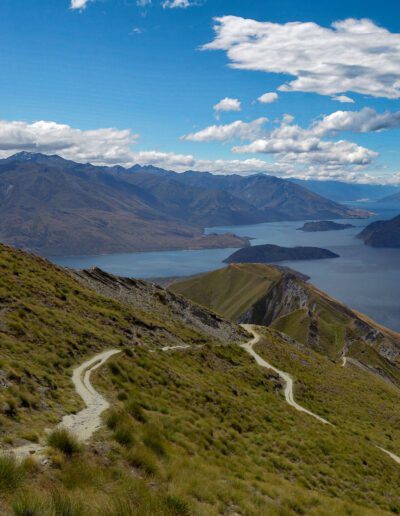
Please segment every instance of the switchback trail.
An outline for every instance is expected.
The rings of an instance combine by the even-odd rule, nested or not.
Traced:
[[[120,350],[108,350],[96,355],[73,370],[72,380],[76,390],[84,402],[87,407],[76,414],[65,415],[56,428],[64,428],[72,432],[80,441],[84,442],[90,439],[93,434],[101,425],[101,415],[109,406],[108,401],[94,389],[90,381],[91,373],[100,367],[112,356],[120,352]],[[34,454],[42,456],[47,444],[35,443],[31,443],[10,450],[19,460]]]
[[[253,340],[241,345],[242,348],[246,350],[249,354],[253,356],[257,363],[261,366],[275,371],[282,379],[285,383],[284,395],[288,404],[297,410],[305,413],[313,417],[322,423],[330,425],[332,424],[321,417],[298,404],[294,399],[293,390],[293,379],[289,374],[278,369],[263,359],[254,351],[253,346],[259,342],[262,337],[255,329],[253,325],[247,324],[243,324],[242,327],[251,334],[253,335]]]

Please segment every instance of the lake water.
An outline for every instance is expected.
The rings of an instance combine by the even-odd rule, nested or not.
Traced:
[[[375,249],[364,245],[362,241],[355,238],[364,226],[377,219],[388,219],[400,213],[400,207],[365,204],[358,203],[358,206],[376,212],[375,216],[367,220],[337,221],[351,223],[357,227],[341,231],[308,233],[297,230],[304,222],[288,222],[266,223],[253,225],[210,228],[206,232],[233,232],[239,235],[253,237],[252,245],[268,243],[286,246],[294,246],[298,245],[324,247],[340,255],[340,258],[314,261],[289,261],[280,263],[310,276],[310,281],[317,287],[390,328],[400,331],[400,249]],[[53,261],[63,266],[80,269],[95,266],[117,275],[141,278],[190,275],[215,269],[223,266],[222,261],[234,251],[232,248],[213,250],[171,251],[88,256],[61,257],[53,258]]]

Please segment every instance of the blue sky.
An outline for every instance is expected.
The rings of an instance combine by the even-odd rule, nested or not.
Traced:
[[[400,7],[397,1],[359,1],[229,0],[163,0],[89,0],[73,0],[80,8],[72,9],[70,0],[2,0],[0,8],[0,53],[2,76],[0,83],[0,151],[3,156],[24,149],[60,154],[71,159],[109,164],[151,163],[180,171],[189,168],[228,173],[270,172],[276,175],[340,179],[352,181],[400,181],[400,160],[398,148],[400,120]],[[223,99],[229,99],[222,106],[240,106],[240,110],[220,111],[213,108]],[[263,103],[258,100],[266,92],[278,95],[274,102]],[[354,102],[340,102],[334,97],[347,97]],[[332,27],[332,22],[351,20],[341,25]]]

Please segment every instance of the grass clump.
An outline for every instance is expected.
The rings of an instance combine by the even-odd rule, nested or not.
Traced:
[[[3,491],[16,489],[22,481],[25,475],[25,469],[23,464],[18,464],[15,458],[11,456],[0,456],[0,492]]]
[[[153,476],[157,473],[158,469],[156,462],[152,453],[148,450],[142,446],[138,446],[130,452],[127,458],[129,464],[135,468],[141,471],[148,476]]]
[[[48,439],[48,444],[53,448],[63,453],[65,456],[70,457],[77,453],[81,451],[82,448],[76,437],[67,430],[62,428],[54,430],[49,436]]]

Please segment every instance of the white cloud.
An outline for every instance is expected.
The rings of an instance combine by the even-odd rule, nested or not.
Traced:
[[[187,8],[197,4],[196,3],[196,2],[189,0],[165,0],[162,4],[163,8]]]
[[[373,109],[366,107],[359,111],[337,111],[329,115],[324,116],[322,120],[313,125],[313,131],[315,135],[324,135],[330,132],[333,133],[341,131],[349,131],[358,133],[375,132],[400,127],[400,111],[394,112],[387,111],[382,113],[378,113]]]
[[[74,10],[79,9],[85,9],[89,1],[93,1],[91,0],[71,0],[70,8]]]
[[[139,7],[145,7],[151,4],[152,2],[152,0],[137,0],[136,3]]]
[[[215,19],[216,38],[202,48],[208,50],[225,50],[229,59],[231,67],[241,69],[283,74],[294,76],[294,80],[282,85],[278,89],[282,91],[295,91],[312,92],[330,96],[343,94],[350,91],[375,97],[400,98],[400,34],[390,32],[367,19],[348,19],[333,23],[330,29],[314,23],[293,22],[284,24],[257,21],[234,16],[226,16]]]
[[[337,95],[339,96],[334,96],[333,95],[332,100],[337,101],[341,103],[354,103],[354,100],[351,98],[345,95]]]
[[[278,94],[275,92],[267,92],[260,96],[257,100],[261,103],[272,103],[278,100]]]
[[[18,121],[0,121],[0,157],[6,157],[19,151],[40,152],[47,154],[57,154],[65,158],[84,163],[89,162],[96,165],[120,165],[129,167],[137,163],[144,165],[150,164],[179,172],[183,172],[189,169],[222,174],[238,173],[244,175],[255,173],[266,173],[283,177],[293,177],[342,180],[368,183],[375,182],[400,183],[400,173],[391,175],[379,176],[365,172],[365,168],[376,155],[373,151],[364,148],[350,142],[342,141],[336,142],[322,141],[313,133],[314,127],[303,129],[293,123],[293,118],[289,115],[284,117],[281,126],[270,132],[267,139],[273,140],[268,153],[277,159],[273,162],[260,158],[214,160],[200,159],[190,154],[179,154],[154,150],[135,151],[133,146],[137,141],[139,136],[128,129],[105,128],[90,130],[79,130],[64,124],[46,121],[30,123]],[[263,152],[264,148],[260,147],[259,151]]]
[[[241,109],[241,103],[238,99],[226,97],[213,106],[213,109],[216,111],[217,115],[221,112],[232,111],[240,111]]]
[[[233,139],[252,140],[261,136],[263,132],[263,126],[269,119],[262,117],[248,123],[238,120],[226,125],[216,125],[210,126],[200,131],[186,135],[181,138],[182,140],[200,142],[205,142],[216,141],[225,142]]]
[[[378,154],[372,150],[344,140],[337,141],[321,140],[321,136],[330,131],[316,126],[306,130],[293,123],[293,118],[285,116],[280,126],[271,131],[262,138],[256,140],[247,145],[237,146],[231,150],[235,153],[259,153],[277,155],[279,162],[295,163],[299,165],[321,165],[325,167],[364,167],[370,164]]]
[[[130,158],[130,146],[140,137],[129,130],[120,130],[113,128],[106,128],[91,130],[81,130],[72,128],[67,125],[46,121],[38,121],[31,124],[19,121],[0,121],[0,154],[4,156],[17,151],[41,152],[49,154],[56,153],[65,158],[81,162],[110,163],[119,162]]]

